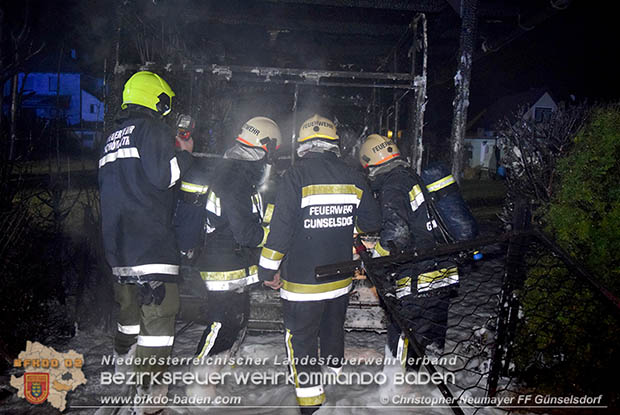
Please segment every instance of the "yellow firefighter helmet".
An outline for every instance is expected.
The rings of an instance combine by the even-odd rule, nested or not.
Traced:
[[[130,104],[142,106],[157,112],[164,116],[170,113],[172,108],[172,97],[176,95],[166,81],[158,75],[148,71],[140,71],[131,76],[125,84],[123,92],[123,101],[121,107],[123,110]]]

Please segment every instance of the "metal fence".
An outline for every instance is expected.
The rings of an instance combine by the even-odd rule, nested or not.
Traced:
[[[612,357],[620,336],[620,301],[596,279],[596,275],[591,273],[553,242],[550,237],[538,230],[507,233],[418,253],[413,263],[434,257],[458,257],[475,247],[484,253],[484,259],[461,267],[459,293],[450,301],[445,347],[440,351],[427,348],[422,352],[432,357],[424,370],[440,373],[453,382],[437,385],[444,396],[457,402],[452,407],[455,413],[476,413],[489,404],[508,413],[532,409],[533,401],[518,396],[545,396],[535,407],[541,410],[558,407],[556,397],[579,396],[603,396],[599,406],[582,409],[608,408],[616,404],[618,393],[608,380],[620,370],[617,360]],[[412,342],[425,343],[413,330],[401,303],[383,287],[379,289],[388,310]],[[407,256],[372,260],[364,266],[379,281]],[[573,409],[578,409],[582,401],[574,400]]]

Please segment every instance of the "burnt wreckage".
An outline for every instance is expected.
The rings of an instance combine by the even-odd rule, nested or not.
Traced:
[[[176,89],[176,111],[190,114],[197,122],[195,137],[202,139],[200,157],[217,157],[244,120],[255,115],[267,115],[277,120],[285,136],[291,134],[282,147],[270,185],[261,189],[267,201],[273,197],[278,175],[296,160],[295,146],[298,123],[317,110],[331,114],[338,126],[343,156],[353,161],[361,140],[370,133],[378,133],[396,139],[417,174],[421,174],[430,153],[424,149],[423,133],[428,102],[427,90],[436,85],[454,82],[452,129],[453,172],[460,171],[462,145],[469,101],[469,79],[474,61],[520,35],[532,20],[539,22],[557,11],[558,7],[535,7],[534,1],[460,0],[373,1],[365,0],[266,0],[250,2],[182,1],[173,3],[138,0],[122,2],[118,7],[114,70],[106,75],[116,85],[116,91],[133,72],[140,69],[161,72]],[[386,317],[372,284],[362,278],[355,281],[345,328],[352,330],[385,330]],[[280,330],[282,326],[277,292],[259,288],[252,291],[252,312],[249,329]],[[193,283],[191,267],[185,267],[186,277],[181,318],[189,322],[200,319],[198,294],[205,288]],[[112,93],[106,99],[109,108],[116,108],[120,98]],[[429,73],[429,56],[442,66]],[[437,49],[430,43],[437,38]]]
[[[568,6],[570,0],[553,0],[543,4],[534,0],[340,0],[174,1],[131,0],[117,3],[115,56],[111,65],[108,60],[106,78],[112,85],[111,91],[120,91],[125,80],[139,69],[161,72],[176,91],[174,110],[195,118],[198,155],[207,159],[220,156],[246,119],[259,115],[277,120],[284,140],[270,178],[260,190],[266,201],[273,200],[279,174],[296,161],[295,145],[300,121],[317,112],[324,112],[337,124],[343,158],[358,167],[357,152],[363,139],[374,132],[394,139],[416,173],[422,175],[432,152],[449,154],[453,174],[461,171],[472,68],[477,60],[500,49],[530,29]],[[369,279],[357,278],[351,295],[345,329],[385,332],[388,310],[418,356],[426,352],[418,343],[399,309],[399,301],[385,282],[394,265],[446,256],[469,262],[475,249],[483,248],[486,257],[476,272],[462,274],[460,296],[451,304],[445,355],[459,355],[458,367],[440,367],[451,372],[467,371],[472,378],[451,386],[437,385],[444,396],[450,398],[456,387],[458,396],[478,390],[491,397],[510,388],[502,383],[510,361],[507,345],[513,337],[515,305],[502,310],[500,304],[510,304],[511,289],[505,289],[502,274],[510,281],[520,277],[519,259],[504,262],[499,256],[497,235],[472,241],[443,244],[430,251],[370,259],[362,249],[358,260],[345,264],[325,264],[316,270],[317,276],[365,269]],[[260,286],[251,290],[250,331],[281,331],[283,326],[278,293]],[[180,332],[201,321],[205,286],[192,268],[184,265]],[[113,92],[105,98],[108,108],[118,108],[121,98]],[[505,235],[515,259],[520,236]],[[449,137],[449,146],[439,145],[428,137]],[[463,413],[457,403],[451,406],[455,413]],[[425,365],[428,373],[435,373],[433,364]],[[497,337],[485,335],[497,329]],[[452,108],[445,117],[443,107]]]

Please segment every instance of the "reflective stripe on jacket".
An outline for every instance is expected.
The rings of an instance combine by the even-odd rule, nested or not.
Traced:
[[[174,145],[174,134],[155,112],[126,110],[118,120],[115,129],[109,134],[100,154],[98,178],[100,192],[103,240],[106,257],[116,277],[120,280],[128,282],[153,279],[171,281],[178,277],[179,254],[174,235],[172,220],[175,199],[173,187],[190,166],[192,161],[190,153],[183,151],[176,151]]]
[[[332,298],[347,294],[351,286],[349,274],[330,281],[317,281],[314,270],[316,266],[340,262],[352,259],[353,232],[356,227],[363,231],[373,231],[379,229],[380,213],[370,190],[363,176],[352,169],[331,152],[307,154],[285,173],[279,186],[271,222],[271,230],[261,254],[259,265],[259,279],[270,280],[279,268],[283,282],[281,297],[291,301],[313,301]]]
[[[399,250],[408,251],[415,249],[421,251],[434,247],[439,239],[437,223],[429,217],[425,200],[420,184],[407,168],[403,166],[399,166],[377,176],[372,185],[380,204],[382,212],[382,224],[380,234],[380,240],[375,247],[375,253],[379,256],[385,256],[390,255],[390,247],[394,247]],[[396,293],[398,298],[415,293],[420,294],[459,283],[458,270],[454,263],[450,261],[442,260],[439,268],[428,268],[434,261],[423,261],[403,266],[399,272],[399,277],[396,281]],[[428,185],[427,189],[430,193],[439,191],[455,183],[454,178],[450,175]]]

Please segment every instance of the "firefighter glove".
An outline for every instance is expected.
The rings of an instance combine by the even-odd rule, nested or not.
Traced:
[[[140,301],[142,305],[159,305],[163,302],[165,295],[165,284],[161,281],[150,281],[145,283],[141,284],[139,296],[141,301]]]

